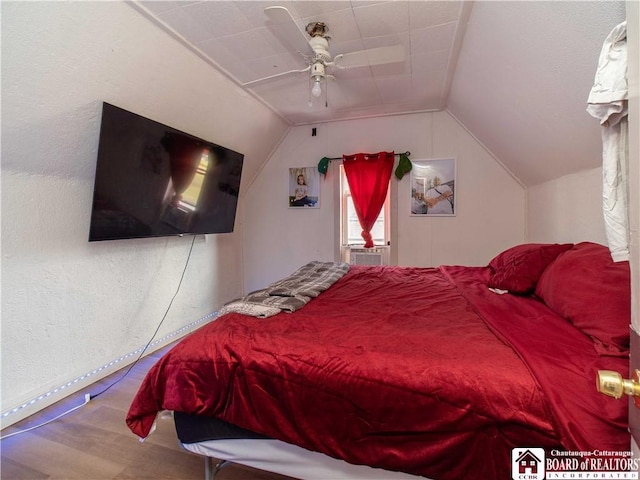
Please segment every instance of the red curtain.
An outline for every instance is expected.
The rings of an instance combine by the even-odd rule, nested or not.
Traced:
[[[370,248],[374,246],[373,240],[370,232],[377,219],[384,204],[394,163],[394,152],[380,152],[376,154],[368,154],[360,153],[353,155],[343,155],[343,162],[345,173],[349,186],[356,213],[363,231],[361,235],[365,241],[364,248]]]

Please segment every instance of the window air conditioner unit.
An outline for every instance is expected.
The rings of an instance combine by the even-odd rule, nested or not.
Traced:
[[[352,265],[367,265],[371,266],[382,265],[389,265],[389,247],[375,247],[371,248],[353,247],[347,247],[346,252],[346,262]]]

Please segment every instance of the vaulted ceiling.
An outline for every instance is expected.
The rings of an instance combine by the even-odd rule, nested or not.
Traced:
[[[505,1],[436,1],[412,0],[368,1],[254,1],[242,0],[234,1],[137,1],[130,4],[295,126],[326,121],[413,112],[448,110],[524,184],[529,186],[600,165],[600,125],[586,113],[586,102],[593,80],[602,43],[613,27],[625,19],[625,2],[607,1]],[[302,36],[307,24],[323,21],[329,28],[331,56],[390,46],[401,46],[405,59],[391,63],[327,70],[336,78],[324,80],[320,97],[312,97],[310,72],[279,74],[304,69],[311,63],[309,56],[297,51],[284,27],[264,12],[266,6],[285,6]]]

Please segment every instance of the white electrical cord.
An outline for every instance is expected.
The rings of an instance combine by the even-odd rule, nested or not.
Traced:
[[[62,413],[55,417],[40,424],[31,427],[27,429],[16,431],[6,435],[0,437],[0,440],[3,440],[12,436],[28,432],[34,430],[50,423],[61,418],[70,413],[82,407],[88,403],[91,398],[90,394],[85,394],[85,399],[83,403],[67,411]]]
[[[37,429],[69,414],[87,404],[92,399],[104,393],[124,378],[138,362],[149,347],[157,334],[167,315],[179,291],[182,284],[191,255],[195,241],[196,236],[194,235],[181,277],[177,288],[161,320],[151,338],[141,352],[138,357],[129,367],[123,375],[101,391],[96,394],[85,394],[85,401],[81,404],[47,421],[24,430],[20,430],[0,437],[0,441],[12,436],[28,432]]]

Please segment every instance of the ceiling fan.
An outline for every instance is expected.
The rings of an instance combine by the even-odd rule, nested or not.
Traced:
[[[318,98],[322,93],[321,83],[328,78],[335,79],[333,73],[338,70],[400,62],[405,60],[405,50],[403,44],[387,46],[340,54],[332,56],[329,50],[329,43],[328,26],[322,22],[312,22],[307,25],[305,34],[287,9],[281,6],[271,6],[264,9],[266,15],[267,15],[286,42],[290,44],[303,58],[307,66],[302,69],[283,72],[242,84],[245,88],[291,74],[309,72],[312,85],[311,94]]]

